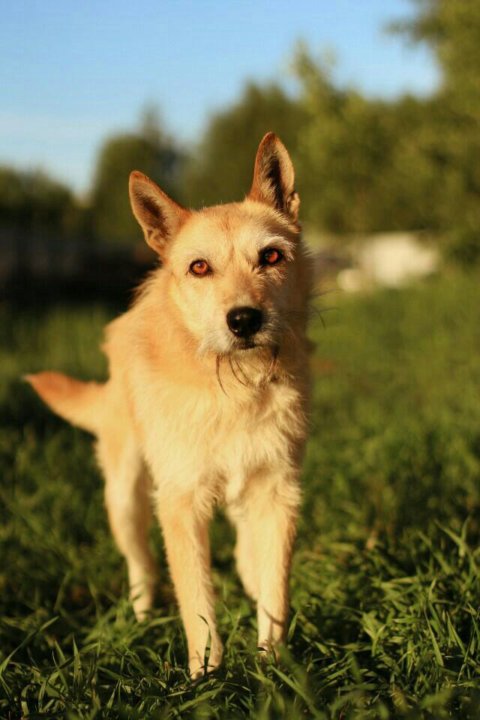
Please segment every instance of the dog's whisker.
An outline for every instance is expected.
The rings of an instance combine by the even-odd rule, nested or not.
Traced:
[[[245,381],[243,384],[247,387],[253,387],[253,383],[252,382],[243,369],[240,364],[239,360],[235,358],[235,363],[237,367],[237,371],[242,375]]]
[[[332,306],[330,307],[320,308],[316,307],[312,308],[312,314],[314,314],[320,321],[322,325],[323,329],[326,329],[325,314],[339,308]]]
[[[231,356],[228,356],[228,360],[230,367],[231,371],[233,375],[237,381],[238,382],[245,387],[248,387],[246,383],[241,380],[238,376],[237,373],[234,368]]]
[[[312,302],[321,298],[325,296],[333,294],[338,292],[338,288],[334,287],[330,287],[332,288],[328,288],[321,290],[317,289],[313,290],[310,294],[310,302]]]
[[[220,355],[216,355],[216,375],[218,383],[222,391],[225,395],[227,398],[228,396],[221,379],[220,370],[221,361],[224,357]]]
[[[272,356],[269,368],[267,372],[266,383],[270,382],[273,378],[274,372],[277,366],[277,362],[279,353],[279,347],[275,345],[272,349]]]
[[[338,310],[338,306],[328,306],[322,307],[312,306],[314,307],[310,308],[309,313],[310,314],[317,316],[321,316],[324,314],[329,312]]]
[[[311,315],[320,316],[325,313],[334,310],[338,310],[338,306],[326,306],[322,307],[311,305],[310,307],[302,310],[298,310],[292,309],[284,311],[284,315],[288,317],[290,316],[295,317],[308,317]]]

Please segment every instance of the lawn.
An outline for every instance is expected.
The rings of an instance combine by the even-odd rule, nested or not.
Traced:
[[[137,625],[128,602],[125,567],[110,538],[103,505],[101,480],[95,465],[89,436],[64,424],[46,410],[19,377],[24,373],[53,367],[83,377],[103,377],[106,364],[97,349],[102,327],[113,312],[101,304],[23,308],[0,305],[0,718],[260,718],[340,718],[473,718],[480,718],[480,549],[480,278],[451,274],[408,289],[345,297],[335,291],[320,298],[311,326],[316,349],[312,362],[315,379],[312,430],[304,468],[304,503],[291,580],[291,613],[287,644],[279,663],[259,664],[255,651],[255,612],[241,591],[232,560],[233,534],[220,512],[212,525],[213,559],[220,631],[226,647],[223,669],[193,686],[185,673],[185,642],[166,569],[160,533],[156,528],[151,538],[163,570],[153,618]]]

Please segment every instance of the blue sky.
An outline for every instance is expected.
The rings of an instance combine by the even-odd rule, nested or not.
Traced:
[[[143,106],[156,103],[170,132],[188,145],[198,139],[211,113],[236,100],[247,80],[265,81],[274,80],[290,85],[289,64],[296,41],[303,38],[315,54],[332,49],[337,57],[335,76],[338,83],[354,85],[368,95],[391,98],[405,91],[428,95],[438,84],[438,72],[426,48],[410,48],[400,39],[384,32],[387,22],[410,15],[414,6],[407,0],[126,0],[17,0],[3,3],[0,27],[0,163],[22,168],[40,167],[83,193],[89,189],[96,154],[103,140],[113,132],[135,127]]]

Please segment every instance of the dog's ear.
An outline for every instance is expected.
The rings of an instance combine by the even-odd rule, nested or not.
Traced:
[[[162,257],[166,244],[172,239],[189,216],[190,212],[175,202],[165,193],[149,178],[141,172],[134,171],[130,174],[129,185],[129,191],[132,210],[144,233],[147,244]]]
[[[270,132],[265,135],[260,143],[256,156],[252,186],[249,195],[251,199],[270,205],[293,220],[297,220],[300,202],[299,197],[294,188],[294,168],[287,150],[281,141],[274,133]]]

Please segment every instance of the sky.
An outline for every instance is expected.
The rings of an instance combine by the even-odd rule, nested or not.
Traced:
[[[370,97],[394,98],[406,92],[427,96],[439,83],[439,73],[427,48],[408,46],[405,41],[384,31],[388,22],[410,16],[414,8],[409,0],[141,0],[6,0],[2,4],[0,28],[0,164],[23,169],[41,168],[82,194],[88,192],[98,151],[104,139],[116,132],[134,129],[145,106],[156,105],[169,132],[187,146],[198,142],[211,114],[224,108],[239,98],[246,81],[266,82],[275,81],[292,88],[290,64],[296,42],[305,40],[314,55],[332,51],[336,58],[334,77],[337,84],[354,86]]]

